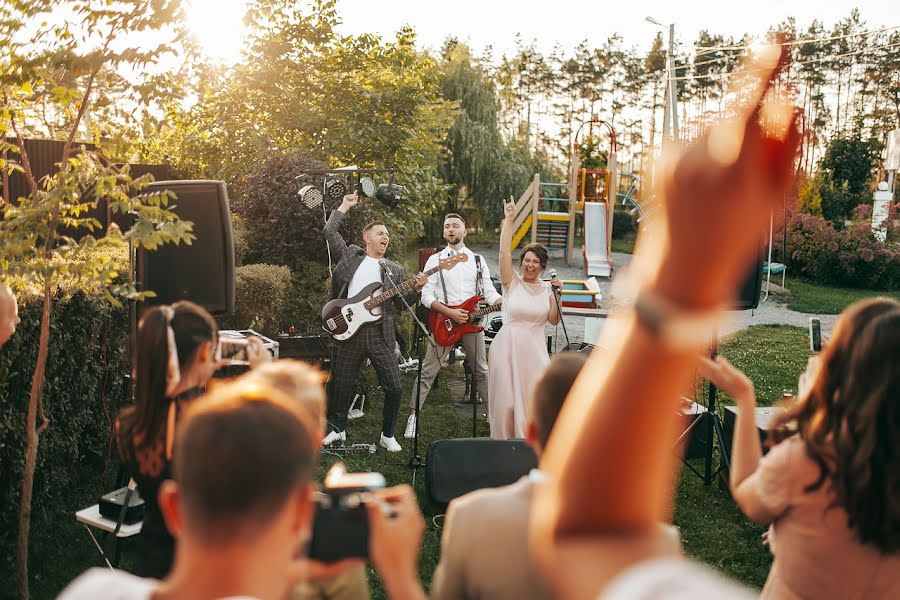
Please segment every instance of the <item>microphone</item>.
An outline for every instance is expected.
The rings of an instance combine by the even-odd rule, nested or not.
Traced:
[[[553,280],[558,278],[557,271],[555,268],[551,268],[548,273],[549,279]],[[550,287],[553,287],[553,292],[556,294],[560,294],[560,290],[552,286]]]

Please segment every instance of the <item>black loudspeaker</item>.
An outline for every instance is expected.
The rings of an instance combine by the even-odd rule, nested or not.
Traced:
[[[166,304],[180,300],[189,300],[202,306],[214,314],[233,314],[235,298],[234,253],[229,203],[225,182],[204,180],[162,181],[151,183],[147,190],[154,192],[168,190],[176,194],[173,211],[183,220],[192,222],[195,239],[192,244],[164,245],[151,252],[141,250],[138,254],[138,279],[142,290],[152,290],[157,295],[147,301],[147,305]]]
[[[757,254],[751,267],[750,270],[740,286],[738,296],[733,310],[747,310],[756,309],[760,303],[763,263],[763,250],[760,245],[757,250]]]
[[[776,416],[784,412],[784,409],[780,407],[755,407],[755,422],[757,431],[763,444],[763,453],[769,451],[765,443],[767,438],[767,434],[771,420]],[[737,408],[734,406],[724,406],[724,433],[726,450],[730,460],[731,454],[731,450],[737,414]]]
[[[502,486],[512,484],[537,466],[537,458],[531,447],[523,440],[497,440],[489,438],[437,440],[429,445],[426,455],[426,487],[430,500],[439,507],[445,507],[451,500],[477,489]]]

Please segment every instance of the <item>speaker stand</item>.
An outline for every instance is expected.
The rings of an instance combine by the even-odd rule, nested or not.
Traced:
[[[708,382],[708,400],[706,413],[699,418],[695,419],[676,441],[673,447],[678,448],[686,437],[690,435],[696,425],[705,419],[707,436],[704,460],[704,471],[702,475],[682,454],[681,461],[702,480],[706,486],[710,485],[716,476],[720,477],[720,482],[724,489],[729,490],[728,481],[726,476],[730,471],[730,460],[725,448],[726,441],[722,421],[717,412],[717,388],[712,382]],[[710,358],[714,360],[718,353],[717,334],[717,328],[713,328],[710,349]],[[717,439],[720,459],[718,467],[713,471],[713,454]]]

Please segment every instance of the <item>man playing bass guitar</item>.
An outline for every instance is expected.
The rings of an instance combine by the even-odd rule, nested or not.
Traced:
[[[392,453],[402,450],[395,438],[394,429],[400,402],[401,386],[399,367],[395,352],[396,340],[390,302],[378,307],[372,311],[383,311],[382,320],[366,325],[357,333],[338,345],[332,372],[334,379],[333,394],[329,400],[328,417],[331,430],[323,441],[323,446],[345,441],[349,407],[358,373],[365,359],[369,357],[384,393],[384,404],[380,445]],[[401,266],[384,258],[390,239],[386,226],[380,221],[369,223],[363,230],[364,248],[355,245],[348,246],[338,230],[344,214],[360,202],[356,193],[344,197],[340,206],[333,211],[323,230],[330,252],[338,259],[332,277],[331,299],[351,298],[370,284],[380,281],[385,291],[404,281],[405,275]],[[415,283],[415,291],[419,293],[426,282],[424,274],[420,274]]]
[[[453,307],[464,303],[475,295],[482,296],[487,303],[498,308],[502,302],[502,298],[494,288],[486,261],[466,247],[464,243],[467,232],[464,219],[456,213],[449,213],[444,218],[443,236],[447,243],[446,247],[429,258],[425,266],[426,271],[438,264],[439,260],[461,253],[469,254],[469,260],[446,272],[441,271],[430,276],[422,290],[421,303],[432,311],[440,313],[459,325],[471,321],[471,314],[465,310]],[[463,334],[461,341],[467,357],[474,369],[476,385],[482,401],[488,401],[488,369],[483,331]],[[426,350],[421,372],[420,409],[423,404],[439,371],[449,358],[452,347],[437,346]],[[416,413],[416,388],[414,384],[410,404],[411,412],[405,432],[405,438],[414,437]]]

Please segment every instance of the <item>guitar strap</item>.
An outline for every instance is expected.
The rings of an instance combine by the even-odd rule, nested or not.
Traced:
[[[445,299],[444,300],[444,304],[449,307],[449,300],[445,280],[443,270],[442,268],[439,272]],[[451,249],[450,256],[451,256],[455,253]]]
[[[482,266],[481,257],[479,254],[475,254],[475,258],[477,270],[476,275],[475,294],[484,297],[483,294]]]

